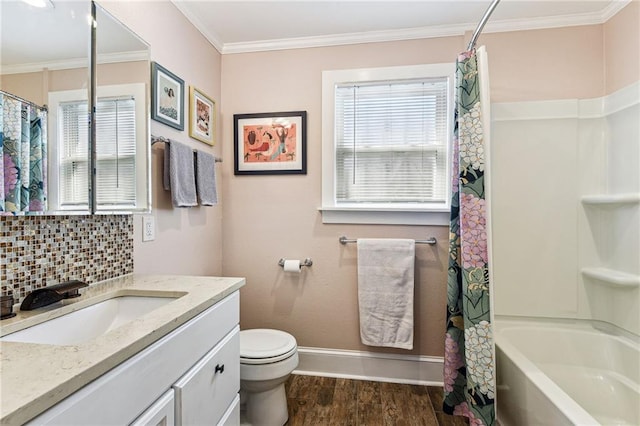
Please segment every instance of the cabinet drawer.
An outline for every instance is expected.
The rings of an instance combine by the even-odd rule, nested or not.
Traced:
[[[161,397],[138,418],[129,426],[173,426],[175,421],[175,409],[174,390],[170,389]]]
[[[176,404],[176,426],[215,425],[223,416],[225,412],[239,392],[240,382],[239,326],[236,326],[230,333],[183,376],[174,384]]]
[[[222,418],[219,422],[217,426],[236,426],[240,425],[240,399],[239,395],[236,395],[230,406],[227,409]]]

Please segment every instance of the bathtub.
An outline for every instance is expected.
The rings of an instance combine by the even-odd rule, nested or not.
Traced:
[[[569,425],[640,425],[640,344],[637,336],[622,331],[609,324],[576,320],[517,319],[513,317],[496,316],[495,330],[497,381],[497,424],[504,426],[548,425],[552,426]]]

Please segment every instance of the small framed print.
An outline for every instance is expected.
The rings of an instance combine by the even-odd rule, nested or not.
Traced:
[[[151,118],[155,120],[179,130],[184,130],[184,81],[154,61],[152,64],[152,107]]]
[[[200,141],[211,145],[215,145],[215,102],[194,86],[190,86],[189,99],[189,136]]]
[[[275,174],[306,174],[306,111],[247,114],[234,114],[234,175]]]

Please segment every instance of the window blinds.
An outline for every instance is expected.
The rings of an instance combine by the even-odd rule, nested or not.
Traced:
[[[135,206],[135,144],[136,140],[135,101],[132,97],[99,98],[96,108],[96,180],[97,200],[100,207],[111,206]],[[62,121],[61,125],[62,141],[61,168],[60,177],[62,181],[61,202],[62,206],[74,206],[88,204],[88,138],[87,105],[85,101],[64,102],[60,105]]]
[[[446,182],[448,135],[448,82],[446,78],[426,79],[337,85],[335,92],[336,157],[336,203],[423,203],[446,202]]]

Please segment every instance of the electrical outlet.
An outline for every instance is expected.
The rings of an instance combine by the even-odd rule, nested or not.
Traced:
[[[143,215],[142,218],[142,227],[143,225],[142,234],[143,232],[142,239],[143,242],[149,241],[153,241],[155,238],[155,223],[154,216],[150,215]]]

